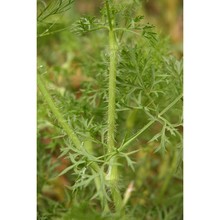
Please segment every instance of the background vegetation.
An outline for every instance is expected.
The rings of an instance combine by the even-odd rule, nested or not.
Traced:
[[[101,146],[106,134],[106,102],[108,78],[107,72],[108,56],[108,36],[106,31],[83,33],[81,28],[84,23],[80,18],[85,16],[88,20],[95,16],[101,18],[100,9],[103,1],[90,1],[81,0],[69,5],[69,1],[63,1],[65,4],[57,10],[55,3],[42,12],[51,3],[47,1],[38,1],[38,72],[43,74],[46,84],[57,106],[77,134],[83,138],[91,135],[100,141],[93,145],[94,153],[98,156],[106,153]],[[117,142],[122,143],[129,137],[135,134],[157,115],[167,109],[182,93],[182,2],[164,0],[152,1],[129,1],[125,9],[121,8],[118,13],[119,18],[124,16],[127,20],[132,17],[136,18],[141,15],[145,15],[143,24],[149,23],[155,25],[156,40],[142,38],[130,33],[121,34],[122,40],[118,65],[117,86]],[[126,204],[126,219],[158,219],[175,220],[182,219],[182,199],[183,195],[182,176],[182,99],[177,100],[168,111],[134,141],[126,153],[137,151],[131,155],[126,154],[121,158],[119,170],[121,174],[120,189],[125,196],[128,189],[132,189]],[[65,155],[65,146],[69,144],[65,133],[59,131],[61,127],[38,91],[38,146],[37,150],[38,176],[37,194],[38,202],[38,219],[116,219],[116,217],[108,216],[103,217],[100,204],[97,199],[91,199],[95,193],[95,186],[91,184],[84,186],[81,191],[79,185],[76,191],[73,185],[80,182],[71,170],[63,175],[58,175],[73,164],[70,158]],[[126,11],[127,7],[132,7]]]

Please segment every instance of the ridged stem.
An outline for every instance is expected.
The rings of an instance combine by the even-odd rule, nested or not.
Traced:
[[[38,88],[39,88],[43,96],[51,111],[52,111],[56,118],[59,123],[62,127],[73,143],[77,148],[80,148],[81,144],[80,140],[78,138],[74,132],[69,126],[55,105],[49,93],[44,84],[44,82],[40,74],[38,74],[37,79]]]
[[[44,82],[40,74],[38,74],[37,79],[38,88],[39,88],[44,98],[50,109],[56,118],[58,122],[62,127],[68,136],[76,147],[76,148],[80,149],[81,145],[81,142],[75,133],[70,127],[54,103],[51,96],[46,88],[46,87],[44,84]],[[90,164],[90,166],[94,171],[99,172],[99,166],[94,162]]]
[[[109,86],[108,90],[109,94],[108,105],[108,135],[107,139],[108,151],[109,153],[113,151],[114,150],[115,142],[115,120],[116,114],[115,107],[116,79],[116,75],[117,55],[117,47],[113,30],[110,30],[109,33],[109,37],[110,55],[109,74]]]
[[[42,95],[44,98],[50,109],[56,118],[58,122],[62,127],[66,133],[72,141],[75,146],[79,149],[81,145],[81,143],[79,139],[72,129],[69,126],[65,120],[61,113],[60,113],[47,89],[41,76],[38,74],[37,78],[37,82],[39,90],[41,91]],[[92,173],[98,173],[100,169],[97,163],[94,162],[90,164],[91,170],[92,168]],[[104,197],[100,192],[100,198],[103,208],[107,211],[109,210],[108,205]],[[99,177],[96,177],[95,179],[95,183],[97,191],[100,191],[101,187],[101,181]],[[87,140],[85,143],[85,147],[86,147],[89,153],[93,154],[93,152],[92,143],[89,143]]]
[[[118,48],[114,31],[114,26],[112,18],[108,0],[106,0],[106,6],[109,24],[109,54],[110,58],[109,71],[109,82],[108,93],[109,91],[108,100],[108,121],[107,119],[108,126],[107,143],[108,149],[108,153],[114,152],[115,148],[115,129],[116,109],[115,105],[116,91],[116,80],[117,60],[117,56]],[[117,164],[117,157],[113,157],[110,161],[107,177],[106,177],[110,182],[110,184],[111,192],[116,212],[121,212],[122,206],[122,200],[120,192],[117,185],[118,181],[118,168],[116,162]]]

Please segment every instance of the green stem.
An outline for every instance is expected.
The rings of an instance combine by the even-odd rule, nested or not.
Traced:
[[[116,109],[115,105],[116,87],[116,78],[117,54],[118,48],[114,31],[113,22],[111,15],[109,4],[109,0],[106,0],[106,6],[109,24],[109,50],[110,54],[109,75],[109,85],[108,92],[109,90],[108,104],[108,121],[107,119],[108,126],[107,143],[108,149],[108,153],[112,153],[114,151],[115,147],[115,127]],[[118,179],[117,157],[115,155],[110,161],[108,172],[106,179],[110,181],[110,187],[113,200],[115,208],[117,212],[121,212],[123,202],[121,196],[120,192],[117,187]]]
[[[58,121],[74,144],[78,149],[80,148],[81,144],[80,140],[78,138],[66,122],[62,115],[57,108],[54,103],[43,81],[42,77],[38,73],[37,79],[37,83],[40,90],[46,102],[55,116]],[[109,210],[107,202],[103,195],[100,192],[100,199],[104,209],[107,211]],[[93,174],[99,172],[99,165],[94,162],[90,164],[90,165]],[[92,154],[93,152],[93,150],[92,143],[88,141],[85,142],[85,147],[87,148],[88,152]],[[96,177],[95,179],[95,183],[97,191],[100,191],[101,187],[101,181],[99,177]],[[90,136],[90,134],[86,134],[89,136]]]
[[[121,146],[118,148],[118,151],[124,151],[128,145],[132,142],[137,139],[138,135],[139,136],[149,127],[156,121],[153,120],[151,121],[140,130],[126,142]]]
[[[109,91],[108,110],[108,135],[107,139],[108,151],[109,153],[113,151],[114,149],[114,145],[115,139],[114,135],[115,129],[115,119],[116,115],[115,106],[115,102],[116,82],[116,75],[117,55],[117,47],[114,33],[111,29],[109,32],[109,37],[110,53],[110,57],[109,76]]]
[[[153,124],[156,120],[152,120],[140,130],[126,142],[121,146],[118,149],[118,151],[124,151],[130,143],[137,139],[137,137],[141,135],[145,130]],[[165,113],[173,106],[182,98],[183,94],[181,94],[172,102],[163,110],[158,114],[158,118],[159,118]]]
[[[42,77],[38,73],[37,79],[37,83],[40,90],[46,102],[51,110],[55,116],[57,120],[64,130],[73,143],[76,147],[76,148],[80,149],[81,145],[81,142],[77,136],[67,123],[55,105],[49,93],[44,84]],[[90,165],[90,166],[94,171],[99,172],[99,166],[94,162],[93,161]]]
[[[45,36],[54,34],[65,30],[67,30],[71,27],[67,27],[65,28],[64,28],[50,32],[48,30],[50,29],[48,29],[42,33],[37,36],[37,38],[44,37]]]
[[[105,1],[106,5],[107,13],[109,25],[110,30],[113,30],[112,20],[110,10],[109,4],[109,0],[107,0]]]
[[[118,31],[123,31],[123,33],[125,32],[129,32],[140,36],[142,35],[139,33],[126,28],[116,28],[113,30]]]
[[[64,130],[67,134],[73,143],[77,148],[80,148],[81,144],[80,140],[78,138],[74,132],[69,126],[55,105],[51,97],[44,84],[42,77],[38,73],[37,79],[37,83],[40,90],[45,100],[53,113],[61,126],[62,126]]]
[[[176,99],[172,102],[162,111],[158,114],[158,118],[159,117],[161,116],[165,113],[173,106],[183,97],[183,96],[182,92]]]

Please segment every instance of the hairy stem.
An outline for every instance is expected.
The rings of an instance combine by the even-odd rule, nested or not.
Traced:
[[[63,128],[64,130],[72,141],[74,145],[78,148],[80,148],[81,144],[80,140],[79,139],[74,132],[69,126],[55,105],[48,91],[40,74],[38,74],[37,81],[38,86],[46,102],[58,121]],[[107,211],[109,210],[107,202],[101,192],[99,195],[103,208]],[[91,169],[93,174],[99,172],[99,167],[97,163],[94,162],[90,164]],[[93,154],[93,150],[92,143],[88,141],[85,142],[85,147],[86,147],[89,153]],[[101,181],[99,177],[96,177],[94,181],[95,181],[96,189],[99,192],[101,188]]]
[[[107,0],[105,1],[106,5],[107,13],[109,25],[110,30],[113,30],[112,20],[111,15],[109,4],[109,0]]]
[[[114,151],[115,147],[115,127],[116,109],[115,105],[116,87],[116,82],[117,54],[118,48],[115,35],[114,30],[113,22],[110,9],[108,0],[106,0],[106,6],[109,24],[109,50],[110,54],[109,75],[109,86],[108,90],[109,94],[108,101],[108,132],[107,139],[108,153],[110,153]],[[106,178],[110,181],[110,186],[113,200],[115,208],[117,212],[120,212],[122,207],[122,198],[117,186],[118,178],[118,176],[117,157],[113,157],[110,161],[110,163],[107,176]]]
[[[41,76],[38,73],[37,80],[38,88],[39,88],[44,98],[50,109],[56,118],[59,123],[62,127],[68,136],[76,147],[76,148],[80,149],[81,145],[81,142],[77,136],[67,123],[64,118],[55,105],[47,89]],[[90,166],[94,171],[99,172],[99,166],[94,162],[90,164]]]
[[[81,144],[80,140],[78,138],[74,132],[69,126],[55,105],[51,97],[44,84],[42,77],[38,73],[37,80],[38,88],[39,88],[46,102],[51,110],[55,116],[57,120],[62,127],[73,143],[77,148],[80,148]]]
[[[114,136],[115,128],[115,119],[116,115],[115,106],[115,102],[116,82],[116,74],[117,54],[117,47],[114,33],[111,29],[109,32],[109,39],[110,53],[110,57],[109,76],[109,89],[108,112],[108,135],[107,139],[108,151],[109,153],[113,151],[114,149],[114,145],[115,140]]]

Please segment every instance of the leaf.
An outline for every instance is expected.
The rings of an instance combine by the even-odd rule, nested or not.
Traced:
[[[72,190],[75,190],[82,187],[84,188],[88,186],[97,176],[98,178],[98,174],[94,173],[96,174],[86,175],[82,175],[84,176],[80,178],[79,176],[79,178],[72,188]]]
[[[120,152],[120,155],[124,157],[126,159],[128,166],[133,170],[131,171],[135,172],[135,169],[133,165],[134,164],[137,162],[132,161],[128,155],[135,153],[140,150],[136,150],[138,151],[134,151],[129,153],[124,153]]]
[[[59,155],[59,158],[63,157],[65,155],[69,152],[69,148],[67,147],[65,148],[61,148],[62,153]]]
[[[153,137],[153,138],[148,141],[148,142],[152,142],[156,140],[158,140],[158,138],[162,136],[162,132],[158,133]]]
[[[75,164],[73,165],[72,165],[63,170],[58,176],[61,176],[68,172],[70,170],[74,168]]]
[[[165,153],[166,149],[166,143],[169,143],[169,141],[167,137],[165,131],[166,133],[166,123],[163,127],[161,133],[160,131],[161,137],[160,145],[156,148],[157,149],[153,152],[157,153],[155,152],[161,151],[163,155]]]
[[[80,18],[78,21],[73,24],[72,29],[71,31],[75,34],[80,35],[82,35],[89,32],[104,28],[107,28],[101,22],[94,17],[88,16],[87,16]]]
[[[156,35],[157,36],[156,32],[153,32],[154,27],[155,29],[154,25],[146,24],[148,25],[145,25],[142,29],[142,36],[143,36],[147,39],[148,39],[152,46],[154,46],[157,41]]]
[[[57,15],[62,13],[70,9],[70,5],[76,0],[54,0],[46,1],[38,0],[37,3],[38,5],[37,10],[38,8],[38,13],[37,18],[38,22],[41,22],[54,15]]]
[[[140,15],[136,17],[132,20],[135,22],[139,22],[144,19],[144,16],[142,15]]]

